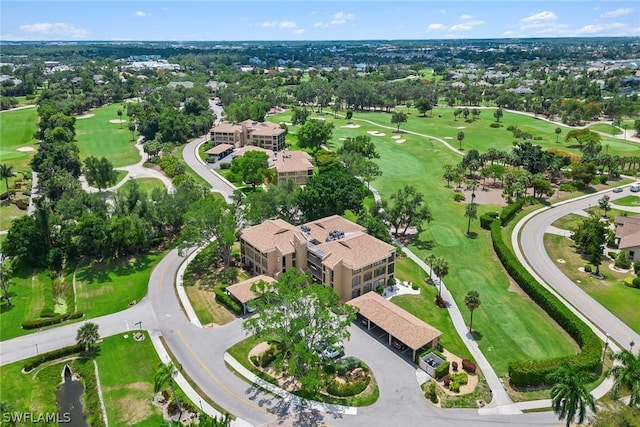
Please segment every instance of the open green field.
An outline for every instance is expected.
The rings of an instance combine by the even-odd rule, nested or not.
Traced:
[[[582,216],[575,214],[570,214],[560,218],[552,223],[551,225],[561,229],[568,230],[573,230],[581,224],[586,218]]]
[[[606,257],[599,269],[605,276],[604,280],[597,279],[587,273],[581,272],[577,269],[589,263],[574,250],[572,241],[561,236],[545,234],[544,239],[545,248],[551,259],[563,259],[565,263],[556,263],[557,267],[571,280],[603,306],[635,331],[640,333],[640,313],[637,309],[637,301],[640,301],[640,290],[625,286],[621,281],[632,274],[614,271],[607,266],[613,262]]]
[[[611,203],[619,206],[636,207],[640,207],[640,197],[638,196],[633,195],[629,195],[616,200]]]
[[[478,290],[483,304],[474,314],[474,328],[479,345],[499,376],[507,375],[507,362],[518,359],[538,359],[569,355],[579,350],[575,342],[516,286],[511,282],[494,254],[489,234],[480,228],[478,221],[473,221],[470,229],[478,234],[473,238],[466,236],[467,220],[463,215],[466,204],[453,202],[454,189],[447,188],[442,176],[442,165],[456,165],[461,157],[436,141],[406,133],[399,134],[406,141],[399,143],[393,139],[395,127],[390,124],[390,115],[381,113],[355,113],[351,123],[361,128],[342,127],[349,124],[343,119],[337,119],[330,149],[339,148],[340,138],[353,137],[372,131],[382,132],[385,136],[370,136],[381,156],[377,161],[384,174],[371,184],[386,198],[406,184],[413,185],[426,195],[427,201],[432,210],[434,219],[409,247],[423,259],[432,253],[449,261],[449,274],[445,280],[458,305],[468,321],[468,312],[463,304],[466,291],[473,289]],[[408,129],[411,123],[420,124],[421,133],[433,134],[455,138],[458,126],[467,125],[460,120],[454,122],[451,109],[434,110],[434,118],[411,118],[400,129]],[[494,119],[488,110],[482,112],[487,118],[483,124],[482,119],[471,126],[482,127],[480,134],[486,133],[487,141],[470,143],[479,139],[468,134],[462,147],[473,146],[483,151],[490,146],[500,147],[501,140],[505,149],[511,147],[511,133],[503,129],[492,129],[487,126]],[[525,116],[508,114],[507,120],[511,118],[548,126],[549,135],[555,140],[554,125]],[[496,205],[480,205],[477,214],[501,209]],[[290,113],[270,117],[271,122],[290,121]],[[358,120],[366,116],[392,129],[383,128]],[[494,131],[510,137],[490,139]],[[438,114],[449,114],[451,118],[437,118]],[[333,114],[326,114],[325,120],[333,120]],[[555,142],[547,142],[549,146],[555,146]]]
[[[605,123],[596,123],[589,126],[589,129],[593,131],[601,132],[607,135],[613,135],[620,134],[623,132],[618,128],[613,126],[613,125]]]
[[[147,195],[150,196],[153,189],[158,188],[162,190],[166,190],[164,184],[161,180],[154,178],[137,178],[134,180],[138,183],[140,190],[146,192]],[[129,193],[131,185],[131,180],[129,180],[119,188],[118,191],[123,191]]]
[[[119,103],[90,110],[90,113],[76,120],[76,138],[81,160],[89,156],[104,157],[110,160],[114,167],[126,166],[137,163],[141,160],[139,152],[135,147],[135,143],[131,139],[132,135],[128,128],[127,116],[123,113],[123,124],[118,123],[117,109],[125,110]]]
[[[84,312],[88,318],[92,318],[120,311],[128,308],[131,301],[139,302],[146,294],[151,271],[164,255],[164,253],[153,253],[133,258],[122,259],[112,264],[98,264],[91,266],[85,264],[78,267],[75,275],[77,298],[77,309]]]
[[[26,108],[26,109],[3,111],[0,114],[0,163],[9,165],[13,167],[14,172],[30,170],[29,163],[35,151],[17,151],[18,148],[30,147],[37,151],[37,141],[32,137],[37,129],[38,121],[38,117],[36,108]]]
[[[9,230],[10,226],[13,219],[20,217],[26,214],[26,211],[23,211],[17,208],[15,204],[11,203],[7,200],[0,202],[0,230]]]
[[[153,396],[153,378],[160,360],[146,332],[145,339],[138,342],[134,340],[132,334],[119,334],[105,339],[100,345],[100,352],[96,360],[98,364],[100,379],[108,420],[111,425],[159,426],[163,423],[162,411],[151,403]]]

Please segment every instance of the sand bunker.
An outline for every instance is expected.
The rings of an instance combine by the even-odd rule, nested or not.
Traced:
[[[20,147],[16,149],[17,151],[24,152],[30,152],[35,151],[35,148],[30,146],[26,146],[24,147]]]
[[[86,114],[79,116],[77,116],[76,119],[87,119],[95,116],[95,114],[91,113],[87,114]]]
[[[290,126],[294,125],[290,122],[280,122],[280,124],[285,124],[286,126]]]
[[[122,123],[126,123],[126,120],[117,119],[113,119],[108,121],[111,123],[119,124]]]
[[[465,129],[465,126],[460,126],[458,127],[456,128],[458,129]]]
[[[454,138],[452,137],[444,137],[445,140],[451,140]]]
[[[394,139],[398,140],[396,139],[401,139],[403,138],[399,135],[395,135],[390,138]]]
[[[380,132],[376,131],[367,131],[367,133],[373,136],[379,136],[377,137],[385,136],[385,133]]]
[[[346,138],[343,137],[339,138],[339,140],[344,141],[348,139]]]
[[[405,142],[407,140],[405,139],[398,139],[397,138],[396,143],[401,144]]]
[[[343,128],[350,128],[354,129],[356,128],[360,128],[360,125],[354,124],[349,124],[341,126]]]

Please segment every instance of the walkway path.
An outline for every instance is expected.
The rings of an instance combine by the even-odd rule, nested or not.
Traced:
[[[192,140],[186,145],[183,151],[183,157],[185,162],[212,187],[212,191],[216,191],[222,194],[227,202],[231,203],[233,199],[233,194],[236,189],[234,185],[220,175],[204,162],[200,158],[198,154],[198,150],[200,146],[207,141],[207,137],[203,136]]]

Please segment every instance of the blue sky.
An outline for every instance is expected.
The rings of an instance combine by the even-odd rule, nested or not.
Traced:
[[[0,40],[202,40],[209,41],[270,40],[343,40],[543,37],[640,36],[640,3],[633,1],[580,1],[576,0],[536,1],[505,0],[491,1],[480,0],[468,1],[394,0],[311,1],[304,0],[214,1],[62,1],[0,0]]]

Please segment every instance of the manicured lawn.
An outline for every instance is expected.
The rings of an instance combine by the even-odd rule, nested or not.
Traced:
[[[377,161],[384,174],[371,184],[386,198],[406,184],[413,185],[426,195],[427,203],[431,207],[434,219],[410,246],[417,255],[423,258],[432,253],[447,260],[449,264],[449,274],[445,280],[467,322],[469,313],[464,304],[464,296],[468,290],[475,289],[481,294],[482,306],[474,313],[474,328],[477,332],[479,346],[500,377],[507,375],[507,362],[518,359],[540,359],[573,354],[579,349],[573,340],[514,284],[510,280],[495,256],[488,232],[480,229],[478,221],[472,222],[471,230],[477,234],[474,239],[466,236],[467,220],[463,215],[466,204],[453,202],[453,192],[442,179],[442,168],[444,164],[456,165],[461,157],[436,141],[405,133],[400,134],[406,141],[400,144],[390,137],[397,135],[392,130],[374,126],[356,119],[364,118],[373,119],[386,126],[390,126],[390,115],[381,113],[362,113],[356,112],[352,123],[362,126],[356,129],[341,127],[349,124],[342,118],[335,122],[334,136],[329,144],[332,149],[339,148],[341,137],[354,137],[370,131],[382,132],[385,136],[370,136],[381,156]],[[488,127],[493,118],[489,110],[482,110],[486,120],[470,125],[479,129],[478,137],[468,134],[462,147],[474,147],[484,151],[490,146],[510,150],[512,137],[505,129],[492,129]],[[414,122],[415,129],[430,134],[455,138],[457,131],[456,126],[467,126],[461,119],[453,121],[452,108],[434,112],[434,118],[418,118],[412,115],[402,129],[409,129]],[[509,114],[507,120],[544,125],[550,138],[548,146],[555,146],[555,126],[529,117]],[[501,209],[495,205],[480,205],[478,214]],[[290,114],[269,117],[275,122],[290,121]],[[324,119],[333,120],[333,114],[326,114]]]
[[[471,355],[459,336],[446,309],[438,309],[434,303],[434,300],[438,292],[437,287],[425,283],[425,279],[427,275],[417,264],[410,259],[405,257],[397,259],[395,276],[399,279],[405,281],[409,281],[419,285],[420,289],[420,295],[402,295],[393,297],[391,301],[408,312],[423,320],[443,333],[439,341],[442,346],[453,353],[464,358],[471,358]]]
[[[12,283],[9,287],[11,298],[12,306],[10,307],[3,301],[0,312],[0,338],[5,340],[35,332],[38,330],[26,330],[21,328],[22,321],[39,317],[45,304],[46,292],[51,289],[51,285],[52,281],[46,271],[34,272],[31,268],[24,266],[20,266],[15,268],[12,279]]]
[[[36,151],[38,148],[38,142],[32,137],[37,130],[38,118],[36,107],[19,110],[6,111],[0,112],[0,118],[2,122],[0,129],[0,163],[9,165],[13,167],[14,172],[30,170],[29,163],[35,151],[18,151],[17,149],[23,147],[31,147]]]
[[[182,146],[177,147],[174,153],[183,163],[185,167],[185,173],[194,179],[196,183],[208,189],[210,188],[210,186],[207,181],[206,181],[185,163],[184,164],[184,159],[182,153],[185,146],[181,145]]]
[[[107,338],[100,345],[100,352],[97,358],[101,385],[109,423],[115,425],[157,426],[163,423],[162,411],[151,403],[153,396],[153,378],[160,360],[146,332],[145,339],[139,342],[134,341],[132,334],[120,334]]]
[[[76,120],[76,138],[81,160],[91,156],[108,158],[114,167],[125,166],[137,163],[141,160],[140,154],[135,147],[135,142],[131,140],[131,133],[128,129],[126,112],[123,116],[122,129],[120,123],[110,123],[111,120],[118,120],[117,109],[125,110],[119,103],[99,108],[89,111],[93,116]]]
[[[194,285],[184,287],[188,298],[200,322],[204,325],[211,325],[209,324],[222,325],[230,322],[236,318],[228,309],[216,302],[213,290],[197,281]]]
[[[611,270],[608,265],[613,262],[606,257],[599,269],[605,276],[604,280],[597,279],[587,273],[581,272],[577,269],[589,263],[575,252],[572,241],[561,236],[545,234],[544,239],[545,247],[551,259],[563,259],[566,263],[556,263],[557,267],[571,280],[603,306],[635,331],[640,333],[640,313],[637,309],[637,301],[640,301],[640,290],[625,286],[622,282],[626,278],[632,273],[622,273]]]
[[[569,214],[560,218],[552,223],[552,225],[561,229],[568,230],[572,230],[579,226],[586,218],[582,216],[575,214]]]
[[[597,123],[589,126],[589,130],[601,132],[607,135],[611,135],[620,134],[623,132],[617,127],[615,127],[610,124],[602,123]]]
[[[11,203],[7,200],[0,202],[0,230],[8,230],[10,227],[13,219],[26,215],[26,211],[18,209],[15,204]]]
[[[146,294],[151,271],[164,255],[164,253],[153,253],[148,255],[142,255],[136,258],[121,259],[111,264],[98,264],[91,266],[84,264],[78,267],[76,274],[77,310],[84,312],[90,318],[96,317],[120,311],[128,308],[131,301],[139,302]]]
[[[162,190],[166,190],[164,184],[161,180],[154,178],[138,178],[134,180],[138,183],[140,190],[145,192],[149,197],[154,188],[158,188]],[[120,191],[129,192],[132,185],[131,182],[133,180],[128,180],[124,185],[117,190]]]
[[[629,195],[616,200],[611,204],[613,204],[621,206],[636,207],[640,207],[640,197],[638,196],[633,195]]]

